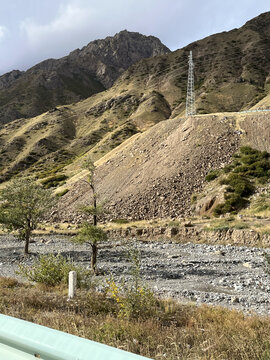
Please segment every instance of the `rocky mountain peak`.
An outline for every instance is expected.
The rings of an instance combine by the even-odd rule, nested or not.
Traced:
[[[32,117],[42,113],[58,105],[72,103],[88,97],[111,87],[118,77],[127,69],[132,65],[142,59],[170,52],[170,50],[160,42],[160,40],[152,36],[145,36],[141,34],[124,30],[114,36],[99,40],[93,41],[81,49],[75,50],[68,55],[60,59],[47,59],[29,69],[28,71],[22,72],[15,70],[0,77],[0,115],[1,123],[5,123],[21,117]]]
[[[79,61],[84,66],[91,66],[93,71],[96,75],[97,79],[107,88],[111,86],[124,70],[128,69],[132,65],[142,59],[152,57],[156,55],[162,55],[170,52],[170,50],[157,38],[153,36],[146,36],[136,32],[130,32],[126,30],[123,30],[113,36],[109,36],[104,39],[91,42],[80,50],[76,50],[69,55],[71,60]],[[92,61],[95,59],[99,61]]]
[[[265,12],[254,18],[248,21],[243,27],[245,29],[249,28],[250,29],[257,32],[260,31],[260,32],[269,34],[270,32],[270,12]]]
[[[8,87],[14,83],[14,82],[24,73],[18,70],[13,70],[1,76],[0,77],[0,90]]]

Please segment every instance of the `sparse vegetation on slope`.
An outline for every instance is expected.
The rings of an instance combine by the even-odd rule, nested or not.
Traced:
[[[66,58],[59,60],[47,60],[26,72],[7,74],[0,78],[4,86],[3,90],[8,97],[14,86],[21,83],[26,76],[38,83],[39,90],[31,94],[31,104],[35,104],[36,108],[35,112],[28,112],[26,99],[18,101],[17,113],[10,104],[8,118],[16,118],[20,112],[28,116],[50,109],[49,113],[30,119],[19,119],[0,129],[0,181],[5,181],[28,169],[34,173],[50,171],[60,165],[66,166],[70,162],[77,162],[77,158],[89,151],[95,161],[139,131],[143,131],[161,121],[184,114],[185,104],[187,73],[187,57],[189,50],[193,50],[195,64],[196,94],[198,113],[207,113],[217,111],[232,111],[253,106],[268,92],[268,81],[266,75],[269,64],[261,54],[268,52],[264,38],[268,33],[267,20],[270,15],[266,13],[250,21],[240,29],[211,36],[172,53],[165,53],[169,51],[157,40],[132,33],[124,32],[113,38],[104,39],[109,48],[125,47],[127,38],[134,46],[142,42],[155,44],[150,52],[143,49],[139,56],[132,55],[132,61],[119,69],[114,65],[117,76],[130,65],[142,58],[143,53],[148,57],[152,55],[165,54],[142,60],[131,66],[115,83],[109,90],[97,93],[84,101],[64,107],[55,107],[56,105],[79,100],[78,93],[84,97],[90,95],[85,92],[85,88],[91,89],[90,84],[84,82],[84,77],[63,74],[61,68],[67,66]],[[50,84],[58,81],[46,73],[51,68],[56,67],[60,72],[61,78],[69,90],[67,97],[55,95]],[[89,44],[86,48],[71,53],[68,58],[83,64],[89,49],[99,56],[103,56],[98,50],[103,40]],[[106,73],[103,77],[104,84],[112,84],[112,74]],[[0,107],[8,106],[9,98],[1,99],[0,93]],[[27,87],[21,85],[20,92],[22,96]],[[74,175],[73,169],[69,168],[67,176]],[[109,57],[114,55],[109,52],[105,62],[112,61]],[[17,100],[12,92],[12,98],[15,104]],[[262,59],[259,66],[257,59]],[[70,95],[76,92],[75,98]],[[198,139],[197,146],[201,145]],[[77,89],[81,86],[84,90]]]
[[[0,77],[0,123],[3,124],[18,118],[26,118],[35,116],[62,104],[69,104],[103,91],[107,88],[110,88],[115,81],[128,67],[141,59],[169,52],[171,51],[159,41],[160,40],[152,36],[145,36],[134,32],[122,31],[113,37],[108,37],[102,40],[98,40],[91,42],[80,50],[75,50],[67,56],[60,59],[48,59],[36,65],[27,71],[23,72],[15,71],[5,74]]]
[[[54,175],[42,180],[41,179],[41,184],[47,189],[53,187],[55,187],[59,185],[63,185],[65,180],[67,179],[67,176],[63,174],[57,174],[59,175]]]
[[[34,174],[39,178],[54,176],[70,163],[80,161],[81,156],[88,152],[95,161],[135,134],[166,118],[169,114],[158,113],[154,116],[148,116],[159,102],[142,105],[148,100],[136,90],[124,95],[114,96],[114,88],[107,93],[102,93],[77,104],[56,108],[33,119],[20,119],[5,125],[0,131],[0,182],[6,181],[20,173],[24,172]]]
[[[261,193],[257,194],[252,198],[251,197],[251,202],[250,207],[244,212],[250,215],[254,215],[260,218],[261,217],[265,217],[269,218],[270,216],[270,192],[268,188]]]
[[[270,178],[270,154],[265,151],[262,152],[247,146],[240,148],[240,151],[233,155],[233,162],[220,170],[211,171],[206,177],[206,181],[211,181],[219,177],[219,185],[226,185],[225,192],[225,202],[216,206],[214,212],[215,216],[226,213],[235,213],[245,207],[249,204],[249,197],[256,191],[256,186],[268,182]]]
[[[121,77],[122,82],[134,81],[139,86],[143,86],[157,90],[164,96],[171,109],[171,117],[184,115],[188,66],[187,62],[189,51],[192,50],[194,59],[196,100],[197,113],[201,114],[221,112],[230,112],[248,109],[256,104],[268,94],[269,88],[269,81],[268,74],[270,69],[268,43],[269,29],[268,25],[270,13],[268,12],[251,20],[241,28],[213,35],[193,43],[180,50],[155,58],[144,60],[132,66]],[[269,106],[269,99],[261,104],[264,108]]]
[[[270,13],[266,13],[248,23],[240,29],[208,37],[176,52],[143,60],[132,66],[106,91],[96,94],[85,100],[71,105],[54,108],[47,113],[31,119],[18,119],[0,129],[0,181],[4,182],[22,173],[30,173],[41,179],[60,175],[67,176],[65,188],[70,189],[71,184],[75,182],[85,155],[90,155],[95,162],[100,159],[102,178],[101,193],[113,203],[117,203],[112,210],[115,217],[133,217],[135,212],[137,219],[168,216],[175,217],[190,214],[190,196],[201,190],[206,175],[209,169],[222,166],[230,161],[232,152],[237,150],[241,144],[247,143],[259,149],[269,151],[268,121],[267,114],[225,114],[201,116],[192,119],[176,118],[184,111],[186,90],[187,56],[189,49],[193,50],[195,59],[197,112],[207,112],[219,110],[236,110],[253,105],[258,101],[258,94],[262,96],[269,90],[265,83],[265,73],[261,73],[260,68],[253,60],[266,51],[264,41],[260,41],[261,34],[267,35],[269,29],[265,25]],[[112,194],[112,189],[103,178],[108,175],[111,182],[115,169],[126,180],[117,186],[116,194]],[[149,137],[144,139],[139,133],[148,130],[152,126],[156,128]],[[115,157],[117,167],[108,171],[103,169],[113,165],[108,162]],[[181,126],[185,123],[176,140],[175,123]],[[69,191],[62,199],[72,199],[73,192]],[[232,205],[240,199],[231,198]],[[264,58],[263,62],[267,70],[268,64]],[[143,196],[135,195],[139,189]],[[41,65],[46,68],[50,62]],[[224,43],[228,49],[224,52]],[[52,185],[64,185],[60,182]],[[161,162],[156,161],[159,155]],[[77,51],[72,56],[77,57]],[[231,58],[226,57],[230,53]]]
[[[109,211],[107,218],[119,218],[137,220],[168,217],[172,218],[190,214],[190,198],[192,193],[201,190],[206,175],[210,167],[215,168],[220,167],[222,163],[229,163],[232,154],[238,149],[239,136],[231,126],[231,118],[225,121],[223,116],[217,116],[170,119],[157,124],[145,132],[135,135],[113,150],[96,162],[98,183],[101,201],[108,200],[106,206]],[[61,199],[58,210],[59,218],[69,221],[77,221],[76,207],[80,203],[84,203],[91,199],[91,195],[87,188],[75,177],[65,185],[70,185],[70,192]],[[73,197],[76,191],[76,199]],[[55,222],[59,220],[55,216]]]

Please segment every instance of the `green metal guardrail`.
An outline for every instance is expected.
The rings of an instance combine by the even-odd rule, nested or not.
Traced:
[[[92,341],[72,335],[32,323],[4,315],[0,315],[0,360],[33,360],[38,358],[45,360],[142,360],[147,358]]]

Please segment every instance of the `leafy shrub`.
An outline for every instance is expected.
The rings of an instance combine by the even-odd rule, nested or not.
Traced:
[[[223,179],[221,179],[220,183],[223,184],[228,185],[227,191],[232,192],[234,192],[239,195],[243,197],[251,195],[254,192],[255,188],[248,178],[242,176],[238,174],[232,173],[230,174],[229,174],[227,178]]]
[[[168,226],[171,227],[179,227],[181,224],[181,222],[176,220],[171,220],[173,221],[168,222]]]
[[[249,202],[248,200],[240,196],[240,195],[236,193],[232,193],[230,194],[226,194],[224,203],[217,205],[214,211],[214,215],[219,215],[227,213],[236,213],[241,209],[247,206]]]
[[[240,148],[240,152],[233,155],[236,160],[235,160],[233,164],[234,169],[232,171],[255,177],[270,176],[269,169],[270,171],[270,154],[265,151],[262,152],[258,150],[245,146]]]
[[[197,201],[198,197],[199,196],[195,193],[194,192],[191,196],[191,201],[190,199],[191,203],[192,204],[193,204]]]
[[[239,224],[237,224],[233,226],[234,229],[238,229],[238,230],[250,228],[249,227],[247,224],[241,223]]]
[[[113,277],[107,280],[107,294],[117,303],[118,307],[118,316],[125,318],[135,318],[149,316],[153,315],[157,310],[158,302],[153,293],[146,285],[144,285],[140,274],[141,260],[139,251],[135,248],[131,248],[128,254],[128,258],[130,265],[130,271],[131,279],[127,282],[123,282],[119,285],[117,285]]]
[[[234,169],[234,167],[231,163],[230,165],[226,165],[223,169],[223,171],[224,173],[228,173]]]
[[[217,225],[219,226],[206,227],[204,230],[211,232],[213,231],[216,232],[226,231],[230,229],[230,226],[226,225]]]
[[[77,285],[80,287],[87,285],[87,281],[91,279],[90,278],[91,272],[80,267],[75,265],[64,257],[60,255],[49,254],[47,255],[42,255],[32,266],[27,266],[19,264],[18,267],[17,273],[22,276],[31,281],[44,284],[50,286],[55,286],[61,283],[68,283],[68,277],[70,271],[77,271]]]

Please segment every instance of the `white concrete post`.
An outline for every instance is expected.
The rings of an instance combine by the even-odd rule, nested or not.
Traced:
[[[74,297],[76,294],[77,279],[77,275],[76,271],[70,271],[69,274],[69,286],[68,297],[69,299],[74,298]]]

